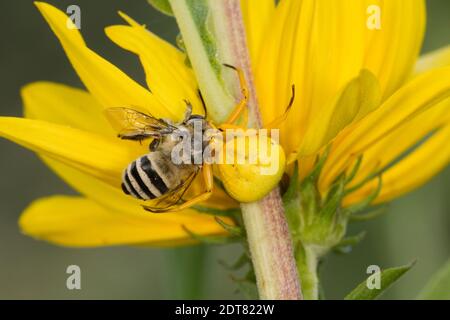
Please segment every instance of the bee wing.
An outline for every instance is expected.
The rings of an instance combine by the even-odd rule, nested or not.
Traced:
[[[157,200],[153,206],[144,206],[144,209],[156,213],[163,213],[169,211],[178,205],[183,202],[182,198],[193,182],[197,176],[200,171],[201,170],[197,167],[187,178],[172,190],[165,194],[159,198]]]
[[[124,139],[141,140],[150,137],[157,137],[172,131],[174,127],[164,120],[156,118],[151,115],[143,113],[133,109],[125,107],[115,107],[113,108],[109,108],[104,111],[106,117],[114,129],[118,132],[118,136]]]

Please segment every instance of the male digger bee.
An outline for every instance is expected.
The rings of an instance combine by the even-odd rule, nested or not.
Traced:
[[[140,200],[149,201],[153,205],[143,205],[145,210],[157,213],[182,210],[196,204],[207,200],[212,192],[214,181],[212,164],[203,159],[201,163],[191,161],[187,163],[174,163],[172,156],[172,151],[179,142],[184,133],[194,138],[189,140],[193,147],[191,157],[195,158],[196,145],[200,145],[202,153],[211,143],[213,136],[203,134],[209,129],[215,130],[220,135],[223,128],[234,127],[233,123],[238,120],[247,105],[248,99],[248,91],[242,71],[230,65],[225,65],[238,73],[242,94],[242,98],[226,121],[217,128],[212,123],[206,119],[206,109],[204,103],[205,115],[192,114],[192,107],[189,102],[185,101],[187,107],[184,118],[180,123],[173,123],[169,120],[155,118],[151,114],[146,114],[130,108],[120,107],[106,109],[105,113],[112,126],[118,131],[118,135],[121,139],[132,140],[141,142],[146,139],[153,139],[149,146],[149,153],[131,162],[123,172],[121,186],[124,193]],[[204,191],[188,200],[182,198],[201,170],[204,182]],[[203,130],[200,138],[194,134],[194,129],[199,127]],[[292,103],[292,98],[289,107]]]

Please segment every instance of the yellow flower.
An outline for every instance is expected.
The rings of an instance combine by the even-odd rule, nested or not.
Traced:
[[[246,23],[259,101],[265,122],[269,122],[283,112],[279,104],[289,99],[289,86],[294,83],[298,89],[297,97],[287,120],[281,128],[281,138],[287,154],[294,151],[298,154],[300,174],[303,178],[310,173],[317,155],[321,154],[325,146],[330,143],[331,148],[319,180],[319,188],[324,194],[341,173],[351,170],[361,155],[363,159],[351,186],[356,186],[373,174],[396,162],[382,174],[382,189],[374,203],[389,201],[423,184],[447,165],[450,159],[450,46],[418,59],[425,28],[425,2],[421,0],[375,1],[371,0],[347,1],[334,0],[324,1],[282,1],[275,7],[272,0],[258,1],[258,7],[250,0],[242,4]],[[377,187],[377,179],[373,179],[343,199],[343,206],[349,206],[367,198]],[[381,14],[380,29],[368,28],[369,6],[377,5]],[[405,152],[431,133],[435,133],[421,145],[406,156]]]
[[[283,112],[282,107],[289,98],[291,84],[295,84],[298,94],[288,118],[281,128],[281,137],[286,153],[297,152],[302,178],[310,172],[316,157],[329,142],[332,146],[320,178],[320,188],[325,193],[335,178],[352,167],[361,154],[363,159],[353,183],[358,184],[375,171],[396,159],[430,132],[435,133],[417,149],[402,159],[383,174],[383,188],[375,202],[388,201],[424,183],[448,163],[450,156],[448,141],[450,137],[450,67],[444,67],[449,62],[450,48],[420,60],[413,74],[413,69],[421,46],[425,21],[424,3],[420,0],[376,1],[314,1],[282,0],[276,8],[273,0],[252,1],[247,0],[242,3],[259,102],[265,123],[269,123]],[[37,200],[26,209],[19,222],[24,233],[61,245],[92,246],[125,244],[170,245],[187,242],[191,239],[182,226],[200,235],[223,234],[223,230],[211,216],[201,214],[192,209],[183,212],[154,215],[143,211],[138,201],[124,195],[120,189],[121,172],[128,163],[147,151],[146,147],[132,142],[119,140],[103,116],[101,110],[112,107],[133,105],[147,108],[154,116],[180,119],[184,112],[183,98],[191,101],[195,112],[202,112],[193,73],[184,63],[184,54],[121,13],[129,25],[108,27],[105,31],[111,40],[140,57],[150,90],[136,83],[120,70],[87,47],[78,30],[66,28],[67,16],[46,3],[36,3],[39,9],[60,41],[70,61],[86,87],[87,91],[52,83],[39,82],[26,86],[22,92],[26,118],[0,118],[0,135],[34,151],[59,175],[82,195],[78,197],[58,196]],[[381,30],[367,29],[367,6],[378,3],[382,13]],[[370,181],[344,199],[344,205],[351,205],[367,197],[377,185]],[[226,208],[235,206],[228,196],[216,189],[214,196],[206,205],[216,208]]]
[[[87,47],[78,30],[66,28],[67,17],[63,12],[46,3],[35,3],[60,41],[70,61],[88,90],[86,91],[48,82],[33,83],[23,88],[22,93],[25,109],[25,119],[4,117],[0,118],[0,135],[34,151],[64,180],[83,195],[79,197],[55,196],[38,200],[29,206],[20,218],[20,226],[25,234],[61,245],[78,246],[95,246],[125,244],[173,245],[193,241],[184,228],[200,235],[213,235],[226,233],[212,216],[199,213],[194,210],[163,214],[152,214],[142,209],[141,202],[123,194],[120,188],[122,171],[128,164],[139,156],[148,152],[148,147],[143,144],[118,139],[103,114],[105,108],[121,106],[138,106],[146,108],[156,117],[181,119],[185,110],[184,98],[192,101],[195,113],[202,113],[203,109],[197,93],[197,87],[192,71],[184,65],[184,55],[169,44],[158,38],[130,19],[124,16],[132,25],[107,28],[108,35],[130,49],[138,51],[147,75],[148,84],[153,93],[135,82],[119,69],[95,53]],[[218,189],[205,206],[221,209],[236,206],[235,202]]]

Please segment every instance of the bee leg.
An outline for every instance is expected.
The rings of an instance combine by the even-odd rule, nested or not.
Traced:
[[[248,100],[249,96],[248,89],[244,75],[244,74],[241,69],[239,69],[233,66],[226,64],[223,65],[225,66],[235,70],[238,74],[239,79],[241,88],[242,95],[242,99],[241,100],[235,107],[233,111],[225,122],[225,123],[230,124],[234,123],[239,117],[247,106],[248,104]],[[247,118],[246,121],[244,122],[247,122]],[[244,125],[247,126],[247,124]]]

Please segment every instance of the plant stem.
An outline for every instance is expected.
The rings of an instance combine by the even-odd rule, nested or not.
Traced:
[[[313,247],[307,246],[302,246],[300,243],[299,246],[296,258],[297,262],[297,266],[300,277],[302,280],[302,290],[303,296],[305,300],[317,300],[319,296],[319,279],[317,274],[318,262],[318,258],[316,253]]]
[[[250,94],[249,99],[249,126],[260,129],[262,123],[257,101],[256,92],[251,71],[245,31],[239,0],[169,0],[181,31],[187,51],[208,108],[216,121],[224,120],[224,110],[228,115],[232,108],[234,103],[240,99],[239,85],[236,76],[228,71],[220,73],[216,69],[224,63],[232,64],[244,72]],[[297,269],[294,257],[291,238],[280,193],[277,187],[263,199],[255,203],[241,204],[242,213],[248,239],[251,257],[256,277],[260,299],[302,299]],[[207,55],[210,50],[215,51],[213,55]],[[204,19],[205,9],[208,14],[208,18]]]
[[[277,188],[270,193],[264,198],[258,202],[241,204],[242,213],[247,235],[253,265],[255,272],[260,299],[301,299],[300,284],[293,252],[292,242],[279,189]],[[230,23],[229,27],[232,31],[235,56],[238,60],[240,68],[245,72],[250,94],[249,106],[250,110],[250,119],[253,127],[263,127],[257,101],[256,92],[251,71],[244,26],[239,0],[226,0],[222,2]]]
[[[258,291],[261,299],[272,299],[293,300],[302,299],[298,275],[292,249],[292,245],[288,227],[285,217],[279,192],[279,189],[273,191],[263,199],[258,202],[246,204],[241,204],[243,218],[246,229],[249,246],[253,265],[257,281]]]

